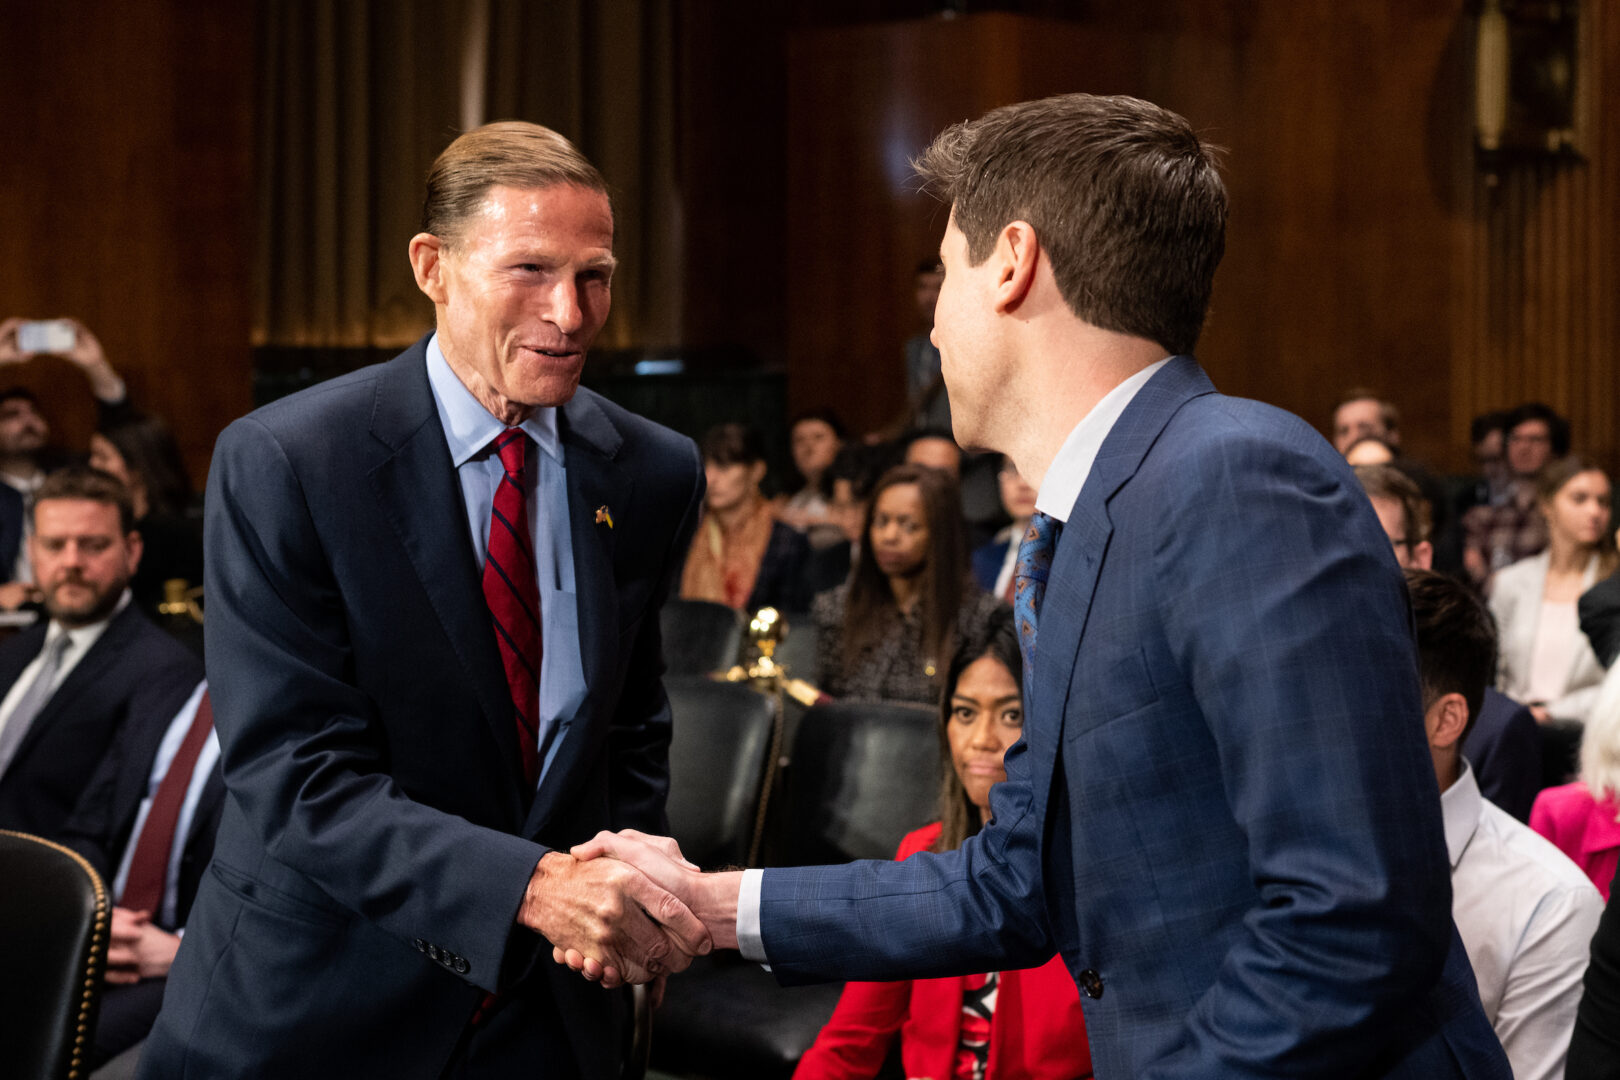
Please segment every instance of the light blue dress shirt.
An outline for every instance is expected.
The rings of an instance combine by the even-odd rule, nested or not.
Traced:
[[[211,731],[192,772],[175,827],[175,836],[165,870],[164,886],[159,911],[152,913],[153,921],[162,926],[174,926],[176,922],[178,883],[185,846],[204,787],[219,758],[220,752],[217,731]],[[167,774],[189,731],[207,687],[206,681],[200,682],[170,723],[160,744],[149,775],[147,787],[113,884],[113,894],[121,902],[134,853],[159,786]]]
[[[565,465],[555,408],[541,408],[519,426],[530,436],[524,471],[526,509],[534,551],[541,611],[542,659],[538,707],[541,784],[569,725],[585,699],[586,687],[580,652],[577,604]],[[436,406],[462,492],[478,574],[483,572],[494,494],[505,472],[490,444],[506,427],[483,407],[449,367],[434,335],[426,346],[427,372]]]

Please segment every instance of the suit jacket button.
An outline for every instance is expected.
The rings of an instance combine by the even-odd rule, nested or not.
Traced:
[[[420,939],[413,939],[412,944],[415,949],[420,952],[426,952],[426,944]]]
[[[1092,999],[1099,999],[1103,995],[1104,987],[1103,980],[1094,969],[1086,968],[1079,975],[1079,985],[1083,992]]]
[[[440,950],[435,944],[428,944],[426,947],[426,952],[429,957],[437,962],[440,958]]]
[[[454,963],[454,968],[456,972],[464,975],[470,973],[470,964],[465,958],[457,957]]]

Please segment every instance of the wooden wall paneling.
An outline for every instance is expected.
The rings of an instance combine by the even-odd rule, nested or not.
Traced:
[[[0,175],[0,303],[5,315],[81,317],[97,334],[139,403],[169,420],[199,485],[219,428],[247,408],[250,392],[248,223],[250,182],[253,7],[192,0],[157,0],[140,4],[87,0],[63,5],[8,4],[0,18],[0,38],[9,45],[0,73],[0,143],[7,151]],[[82,450],[95,419],[88,389],[76,371],[54,360],[0,373],[0,382],[29,384],[39,395],[61,444]]]
[[[1620,149],[1620,115],[1612,107],[1615,65],[1620,62],[1620,18],[1610,5],[1583,5],[1579,72],[1584,118],[1580,159],[1506,162],[1494,187],[1477,168],[1470,148],[1463,161],[1467,197],[1459,227],[1454,230],[1455,258],[1469,279],[1453,324],[1460,355],[1466,358],[1451,386],[1455,437],[1464,439],[1469,416],[1532,399],[1544,400],[1571,418],[1577,448],[1617,465],[1617,349],[1620,345],[1620,322],[1615,298],[1620,289],[1620,258],[1615,240],[1620,223],[1620,175],[1614,160]]]
[[[1126,80],[1132,43],[1076,24],[1004,14],[800,31],[790,40],[788,70],[787,347],[792,408],[838,407],[857,430],[870,430],[895,418],[904,402],[903,342],[918,330],[912,292],[915,265],[937,249],[946,221],[946,209],[918,193],[908,162],[945,126],[1013,101]]]

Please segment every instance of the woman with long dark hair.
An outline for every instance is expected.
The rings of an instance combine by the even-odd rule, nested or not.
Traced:
[[[1491,585],[1490,607],[1500,629],[1499,691],[1529,706],[1543,724],[1550,719],[1584,721],[1595,700],[1604,672],[1579,625],[1578,598],[1614,567],[1616,551],[1611,543],[1611,484],[1603,469],[1588,459],[1573,455],[1549,463],[1537,477],[1538,506],[1548,523],[1548,549],[1500,570]]]
[[[889,983],[848,983],[833,1016],[801,1060],[794,1080],[867,1080],[877,1075],[894,1037],[899,1034],[905,1075],[983,1080],[1014,1076],[1038,1080],[1072,1080],[1093,1074],[1077,988],[1059,956],[1042,966],[1025,970]],[[910,833],[899,846],[898,859],[920,851],[952,851],[991,819],[990,789],[1006,777],[1002,758],[1022,730],[1021,660],[1009,613],[997,613],[986,628],[962,642],[946,671],[940,707],[941,788],[939,821]]]
[[[143,537],[143,555],[131,583],[132,598],[147,613],[154,616],[164,597],[164,583],[171,579],[184,580],[190,588],[201,584],[203,569],[201,522],[194,492],[176,441],[166,424],[157,417],[131,409],[106,419],[89,439],[90,464],[121,479],[130,492],[136,516],[135,530]]]
[[[860,551],[847,584],[817,595],[811,610],[818,630],[818,686],[830,696],[934,703],[938,698],[941,670],[958,642],[982,628],[999,602],[978,589],[968,575],[965,532],[956,485],[946,473],[925,466],[901,465],[888,470],[877,482],[867,506]]]

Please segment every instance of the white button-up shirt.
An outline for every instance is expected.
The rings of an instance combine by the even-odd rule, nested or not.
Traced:
[[[1472,770],[1465,761],[1462,776],[1442,794],[1445,837],[1452,868],[1453,916],[1473,968],[1484,1010],[1508,1056],[1516,1080],[1559,1080],[1563,1075],[1591,943],[1604,907],[1600,895],[1583,871],[1548,841],[1482,797]]]

